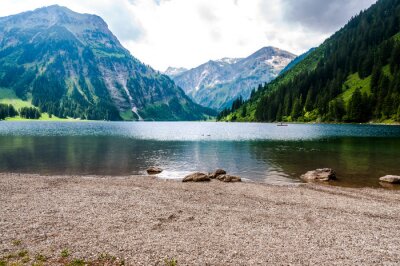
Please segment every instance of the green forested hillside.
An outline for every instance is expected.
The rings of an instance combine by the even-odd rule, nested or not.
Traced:
[[[310,54],[304,60],[269,84],[260,88],[249,101],[233,108],[222,112],[218,119],[232,121],[294,121],[305,122],[314,121],[337,122],[389,122],[400,121],[400,0],[380,0],[370,8],[355,17],[343,28],[336,33]]]
[[[80,14],[59,6],[51,6],[11,16],[0,18],[0,103],[13,105],[18,111],[24,107],[36,107],[40,112],[61,118],[77,118],[93,120],[132,120],[141,118],[151,120],[200,120],[207,119],[216,113],[192,102],[172,80],[137,60],[124,48],[108,28],[107,24],[97,15]]]

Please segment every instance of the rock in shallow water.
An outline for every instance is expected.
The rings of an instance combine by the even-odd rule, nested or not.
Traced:
[[[310,182],[325,182],[336,179],[336,175],[335,171],[329,168],[325,168],[323,169],[319,169],[312,171],[310,171],[300,177],[303,181]]]
[[[183,182],[206,182],[211,181],[210,176],[209,178],[208,174],[198,172],[186,176],[182,181]]]
[[[241,182],[241,178],[236,176],[226,175],[226,174],[224,175],[220,175],[216,178],[219,180],[223,182]]]
[[[153,167],[150,167],[146,170],[148,174],[152,175],[161,173],[162,171],[163,173],[163,169],[160,169],[162,168],[151,166]]]
[[[226,173],[226,171],[222,169],[217,169],[217,170],[210,174],[209,173],[209,177],[212,179],[216,179],[218,176],[222,175],[225,175]]]
[[[387,176],[381,177],[379,180],[382,182],[394,184],[400,184],[400,176],[388,175]]]

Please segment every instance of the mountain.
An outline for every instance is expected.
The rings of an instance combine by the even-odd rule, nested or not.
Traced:
[[[178,68],[172,67],[168,67],[166,71],[162,74],[164,74],[172,78],[188,70],[189,69],[183,68]]]
[[[279,73],[287,64],[295,58],[294,54],[272,47],[265,47],[246,58],[225,58],[214,61],[211,60],[197,67],[181,73],[170,75],[178,86],[179,86],[196,102],[204,106],[219,110],[231,105],[234,100],[241,96],[245,99],[249,98],[252,91],[259,83],[268,82],[277,77]]]
[[[44,112],[60,117],[69,117],[99,120],[131,120],[140,118],[152,120],[194,120],[205,119],[214,112],[193,103],[184,93],[168,76],[163,75],[142,63],[130,54],[108,28],[107,24],[98,16],[73,12],[67,8],[55,5],[15,15],[0,18],[0,97],[6,94],[27,105],[34,105]]]
[[[251,99],[244,103],[239,102],[232,108],[224,110],[217,118],[227,121],[294,121],[307,122],[311,121],[324,122],[380,122],[389,123],[400,122],[400,0],[379,0],[377,3],[353,18],[341,29],[305,57],[302,61],[273,81],[256,92]]]

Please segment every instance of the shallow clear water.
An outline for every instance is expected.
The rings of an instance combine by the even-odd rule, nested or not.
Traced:
[[[170,178],[181,178],[187,173],[193,171],[211,171],[216,168],[224,168],[229,172],[257,182],[276,183],[288,183],[299,182],[298,177],[307,171],[323,167],[333,168],[337,171],[339,179],[335,184],[343,186],[367,187],[379,187],[378,177],[388,174],[400,175],[400,126],[348,125],[307,125],[297,124],[279,128],[275,124],[235,123],[165,122],[72,122],[0,122],[0,172],[40,173],[39,174],[119,175],[142,174],[147,167],[155,165],[167,170],[159,177]]]

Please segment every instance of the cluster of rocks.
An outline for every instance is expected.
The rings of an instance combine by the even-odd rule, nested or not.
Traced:
[[[241,182],[241,178],[236,176],[228,175],[225,170],[219,169],[218,169],[212,173],[204,173],[198,172],[187,175],[182,181],[183,182],[208,182],[212,180],[212,179],[216,179],[223,182]]]
[[[322,169],[317,169],[313,171],[310,171],[300,177],[303,181],[308,182],[326,182],[334,180],[336,180],[336,175],[335,171],[329,168],[324,168]],[[400,176],[390,175],[386,175],[388,176],[380,177],[379,181],[384,184],[400,184]]]
[[[226,171],[222,169],[217,169],[212,173],[208,173],[196,172],[188,175],[184,177],[183,182],[208,182],[214,179],[224,182],[241,182],[241,178],[237,176],[229,175],[228,175]],[[154,175],[162,173],[164,171],[161,168],[152,166],[153,167],[150,167],[146,170],[149,175]]]
[[[190,174],[184,177],[183,182],[208,182],[214,179],[224,182],[241,182],[241,178],[233,175],[228,175],[224,169],[218,169],[212,173],[206,173],[198,172]],[[332,181],[337,179],[336,173],[333,169],[327,168],[323,168],[310,171],[300,176],[302,177],[299,178],[306,182],[325,182]],[[379,182],[386,184],[400,184],[400,176],[390,175],[379,178]],[[163,171],[161,168],[152,166],[147,169],[147,173],[151,175],[159,174]]]

